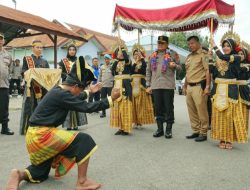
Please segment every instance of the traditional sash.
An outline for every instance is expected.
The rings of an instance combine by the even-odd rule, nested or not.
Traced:
[[[62,59],[62,60],[66,70],[67,74],[69,74],[71,70],[71,65],[68,59],[66,58]]]
[[[35,68],[35,64],[33,59],[32,56],[25,56],[27,62],[28,68],[28,69],[33,68]]]
[[[141,79],[145,78],[145,76],[140,74],[135,74],[133,75],[132,76],[132,80],[133,78],[132,83],[132,93],[134,97],[136,97],[140,94],[142,86],[141,85]]]
[[[40,99],[42,96],[42,90],[39,84],[37,84],[34,80],[33,83],[32,87],[35,94],[36,99]],[[32,56],[25,56],[27,63],[28,69],[30,69],[35,68],[35,64],[33,59]],[[28,88],[27,91],[27,96],[30,96],[30,92]]]

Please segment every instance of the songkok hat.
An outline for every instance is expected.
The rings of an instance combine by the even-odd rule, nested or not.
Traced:
[[[97,80],[94,74],[92,67],[86,63],[83,57],[84,56],[80,56],[77,60],[75,64],[73,64],[72,68],[69,74],[68,73],[66,80],[62,83],[65,84],[72,85],[76,85],[76,83],[79,87],[84,88],[88,86],[91,82],[91,81],[95,81]]]
[[[168,43],[168,37],[163,35],[162,36],[158,36],[158,42],[163,42]]]

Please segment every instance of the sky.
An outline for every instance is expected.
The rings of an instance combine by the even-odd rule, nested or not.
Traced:
[[[17,4],[17,9],[26,12],[40,16],[46,19],[52,21],[54,18],[62,22],[66,22],[87,28],[93,30],[107,34],[112,35],[116,35],[112,33],[112,21],[116,3],[117,4],[123,6],[132,8],[149,9],[167,8],[185,4],[196,0],[127,0],[90,0],[88,1],[78,0],[16,0]],[[249,0],[224,0],[226,3],[235,5],[235,20],[234,31],[240,35],[241,39],[249,43],[250,43],[250,20],[249,22],[250,14],[250,7]],[[137,38],[137,32],[127,32],[122,31],[121,34],[122,39],[126,41],[132,40]],[[222,36],[229,28],[224,26],[219,28],[215,34],[215,42],[219,43]],[[0,0],[0,4],[6,6],[14,8],[13,0]],[[208,35],[208,29],[204,29],[200,31],[202,35]],[[148,32],[144,32],[143,35],[147,35],[151,33]],[[159,32],[155,32],[155,35],[159,35]]]

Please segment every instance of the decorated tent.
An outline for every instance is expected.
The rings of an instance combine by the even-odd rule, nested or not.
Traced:
[[[221,0],[197,0],[197,1],[183,5],[175,7],[162,9],[148,10],[129,8],[124,7],[117,5],[115,11],[113,19],[113,31],[115,32],[120,26],[124,29],[130,31],[136,29],[143,29],[163,31],[176,31],[174,32],[187,31],[207,27],[211,28],[214,32],[220,24],[233,25],[234,21],[235,11],[234,5],[230,5],[226,3]]]

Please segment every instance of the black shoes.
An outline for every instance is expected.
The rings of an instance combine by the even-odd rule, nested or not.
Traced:
[[[185,137],[188,139],[193,139],[199,137],[199,133],[194,133],[191,135]]]
[[[207,136],[205,135],[200,134],[196,139],[195,137],[195,141],[198,142],[206,141],[207,140]]]
[[[197,133],[193,133],[192,135],[188,136],[185,137],[188,139],[193,139],[197,142],[207,141],[205,140],[207,140],[207,136],[205,135],[204,135]]]
[[[102,114],[101,113],[100,118],[102,118],[106,117],[106,114]]]
[[[155,120],[157,121],[157,130],[153,135],[153,137],[157,137],[156,138],[160,137],[164,135],[163,125],[163,121],[160,119]]]
[[[1,134],[8,135],[14,135],[14,132],[12,131],[8,128],[5,128],[1,130]]]
[[[153,135],[153,137],[157,137],[155,138],[163,136],[164,135],[164,131],[162,130],[163,131],[157,130]]]
[[[172,123],[168,123],[166,127],[165,136],[165,138],[169,139],[172,138]]]
[[[115,134],[116,135],[120,135],[125,136],[129,135],[129,133],[122,130],[118,130]]]
[[[123,131],[122,130],[118,130],[115,134],[116,135],[122,135]]]
[[[78,129],[78,125],[77,127],[69,128],[67,128],[68,131],[73,130],[77,131]]]

